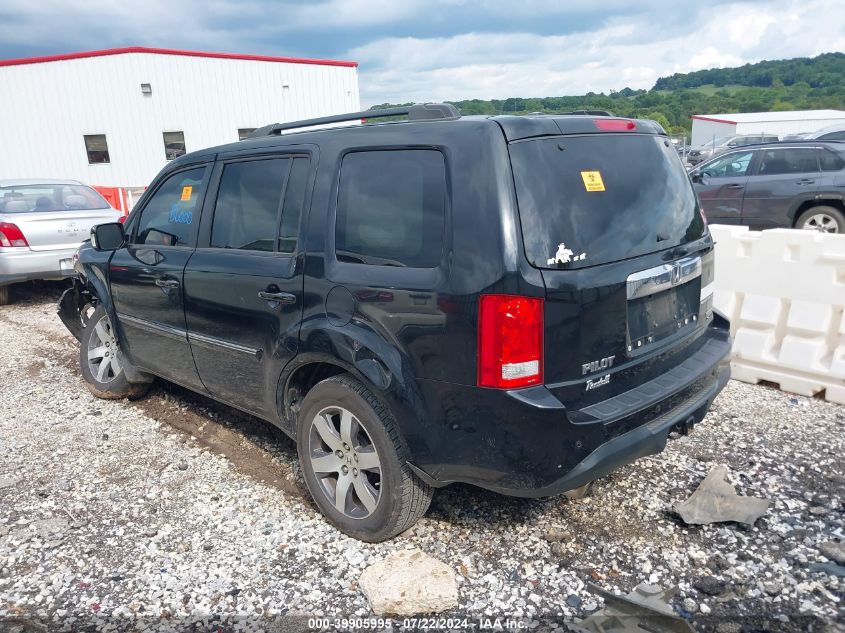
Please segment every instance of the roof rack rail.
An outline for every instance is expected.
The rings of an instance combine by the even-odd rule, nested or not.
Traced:
[[[600,110],[576,110],[575,111],[558,113],[556,114],[565,115],[574,115],[597,116],[607,116],[611,117],[615,116],[612,112],[605,110]]]
[[[244,138],[257,138],[267,136],[280,135],[282,131],[350,121],[382,118],[407,115],[409,121],[438,120],[455,120],[461,118],[458,111],[452,104],[438,103],[414,104],[414,105],[355,112],[284,123],[271,124],[257,129]]]

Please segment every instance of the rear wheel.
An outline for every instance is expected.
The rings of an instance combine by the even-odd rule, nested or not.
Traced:
[[[374,395],[362,384],[347,374],[323,380],[310,390],[303,401],[297,427],[297,444],[300,462],[306,483],[316,504],[327,519],[341,531],[355,538],[369,542],[384,541],[408,529],[427,511],[433,491],[413,473],[407,463],[407,453],[391,415]]]
[[[9,302],[9,286],[2,286],[0,289],[0,305],[7,305]]]
[[[796,222],[796,228],[808,230],[814,230],[826,233],[845,233],[845,215],[837,208],[830,206],[815,206],[802,213]]]
[[[110,319],[103,306],[97,306],[87,319],[82,333],[80,349],[80,369],[87,388],[91,393],[100,398],[107,399],[137,398],[143,395],[149,387],[149,383],[137,384],[128,382],[124,368],[126,362],[118,345]]]

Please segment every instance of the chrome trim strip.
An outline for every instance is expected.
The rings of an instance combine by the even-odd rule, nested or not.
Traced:
[[[156,334],[160,334],[183,341],[187,341],[187,332],[183,330],[167,325],[138,318],[120,313],[116,313],[119,321],[127,323],[145,331]]]
[[[688,282],[700,276],[702,271],[701,256],[693,256],[684,258],[670,264],[664,264],[629,275],[627,279],[627,296],[628,300],[649,296]]]
[[[220,347],[252,356],[258,359],[260,356],[260,350],[241,345],[217,338],[190,332],[188,335],[188,339],[191,344],[195,343],[205,347],[213,349]]]

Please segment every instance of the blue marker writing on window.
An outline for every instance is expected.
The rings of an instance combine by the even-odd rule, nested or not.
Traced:
[[[171,208],[169,216],[169,223],[177,223],[189,225],[192,224],[193,218],[192,211],[187,211],[182,208],[179,203],[175,203]]]

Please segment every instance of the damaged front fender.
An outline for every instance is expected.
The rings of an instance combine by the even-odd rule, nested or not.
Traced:
[[[84,288],[79,279],[73,279],[72,286],[63,293],[59,301],[57,308],[57,314],[66,327],[77,340],[81,340],[82,332],[85,326],[85,322],[88,312],[88,306],[93,305],[93,298],[90,292]]]

